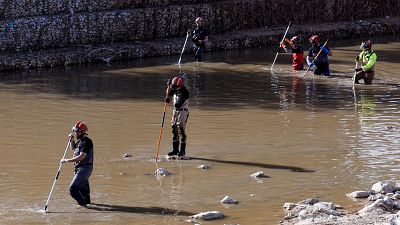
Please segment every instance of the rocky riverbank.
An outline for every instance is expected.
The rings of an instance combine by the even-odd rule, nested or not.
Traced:
[[[77,64],[96,63],[109,63],[116,60],[125,60],[143,57],[164,56],[176,54],[180,54],[185,38],[184,36],[179,38],[172,38],[158,39],[150,41],[137,41],[125,43],[104,44],[72,45],[62,48],[48,49],[44,49],[36,51],[4,52],[0,52],[0,71],[9,70],[15,70],[45,67],[61,66]],[[399,33],[400,29],[400,18],[396,17],[379,18],[364,20],[325,23],[314,25],[293,25],[290,30],[290,35],[300,35],[304,37],[303,41],[306,41],[309,36],[316,33],[324,37],[332,40],[366,36],[367,37]],[[217,51],[233,49],[276,46],[281,38],[286,26],[265,29],[264,28],[238,31],[215,35],[211,34],[208,46],[208,51]],[[183,61],[192,61],[192,56],[184,56]],[[190,43],[186,47],[186,53],[190,53],[191,49]]]
[[[295,224],[298,225],[312,224],[325,225],[345,225],[368,224],[381,224],[400,225],[400,183],[390,182],[378,182],[373,185],[369,191],[357,191],[346,195],[350,198],[368,198],[369,202],[363,208],[356,212],[350,212],[342,209],[342,207],[331,202],[322,202],[318,199],[312,198],[301,201],[295,204],[293,203],[285,203],[283,207],[287,215],[284,221],[278,222],[283,225]]]

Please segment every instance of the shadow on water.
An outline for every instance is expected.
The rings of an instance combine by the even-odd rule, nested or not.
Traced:
[[[315,172],[315,171],[302,168],[298,167],[289,166],[279,165],[266,164],[253,162],[234,161],[224,160],[212,159],[196,157],[189,157],[192,159],[221,163],[238,165],[251,166],[265,168],[272,169],[289,170],[293,172],[303,172],[307,173],[311,172]]]
[[[142,207],[130,206],[116,205],[104,204],[96,203],[92,203],[86,207],[88,209],[100,211],[105,212],[113,212],[134,213],[143,214],[164,215],[185,216],[190,216],[195,214],[187,211],[176,210],[167,208],[159,207],[151,206],[153,207]]]

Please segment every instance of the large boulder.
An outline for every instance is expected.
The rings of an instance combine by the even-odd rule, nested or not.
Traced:
[[[196,214],[190,217],[199,220],[210,220],[221,219],[225,217],[221,212],[217,211],[211,211],[207,212],[203,212]]]

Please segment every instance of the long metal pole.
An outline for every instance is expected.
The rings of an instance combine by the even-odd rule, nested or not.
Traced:
[[[283,42],[285,39],[288,31],[291,24],[291,22],[289,22],[289,23],[286,30],[284,35],[280,43],[279,44]],[[273,70],[273,68],[279,53],[280,45],[279,47],[275,57],[272,65],[270,69],[271,70]]]
[[[49,194],[44,208],[45,212],[47,212],[48,206],[48,204],[49,202],[54,188],[57,180],[59,176],[61,170],[62,164],[61,162],[60,164],[55,177]],[[68,142],[62,158],[63,160],[65,157],[67,152],[69,147],[70,147],[70,144],[72,137],[71,135],[68,140]]]
[[[357,71],[356,70],[358,66],[358,61],[356,61],[355,70],[353,77],[353,84],[354,86],[356,81],[356,77]]]
[[[184,52],[185,48],[189,35],[189,33],[187,33],[185,41],[182,49],[180,57],[178,61],[178,67],[181,68],[181,64],[180,66],[182,56]]]
[[[157,150],[155,157],[155,162],[159,161],[158,160],[158,156],[160,148],[161,138],[162,138],[164,122],[166,113],[167,105],[169,103],[165,102],[164,105],[164,109],[163,113],[161,126],[160,131]],[[167,97],[169,93],[170,87],[169,81],[168,80],[168,84],[166,92],[166,97]]]

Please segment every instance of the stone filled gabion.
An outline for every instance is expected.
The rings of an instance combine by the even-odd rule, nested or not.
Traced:
[[[282,7],[282,5],[299,4],[296,0],[240,0],[236,1],[220,0],[210,0],[206,1],[194,0],[170,0],[160,1],[136,0],[110,0],[74,1],[56,0],[38,1],[14,0],[12,1],[0,1],[0,20],[13,20],[15,24],[11,31],[1,40],[2,48],[8,51],[23,51],[36,50],[93,44],[104,44],[120,42],[145,41],[156,39],[183,36],[194,26],[194,20],[200,11],[206,22],[207,27],[212,34],[259,28],[270,28],[277,25],[287,24],[289,19],[286,15],[296,15],[296,24],[315,23],[362,19],[373,17],[399,16],[400,1],[381,0],[378,8],[373,4],[366,4],[359,8],[359,3],[349,0],[322,0],[321,4],[326,7],[315,8],[312,4],[304,4],[304,9],[300,15],[297,7]],[[242,44],[251,47],[254,41],[252,37],[247,37]],[[376,30],[381,28],[379,23],[368,24],[369,29]],[[330,16],[310,17],[308,13],[328,15]],[[236,43],[226,43],[231,46]]]

